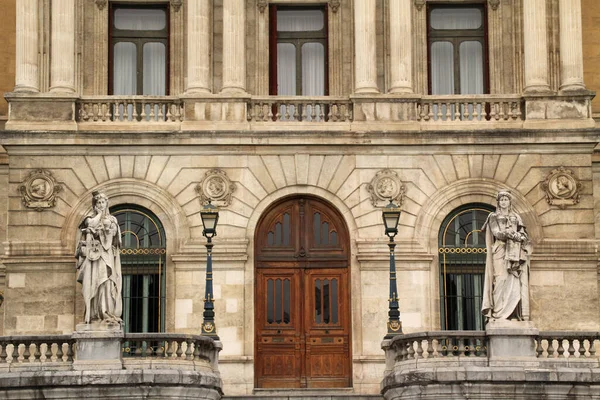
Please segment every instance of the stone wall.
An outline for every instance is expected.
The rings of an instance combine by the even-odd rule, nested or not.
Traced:
[[[592,90],[597,91],[600,86],[600,26],[597,24],[600,17],[600,3],[593,0],[581,0],[582,9],[583,39],[584,75],[586,86]],[[600,99],[596,98],[592,104],[594,113],[600,113]]]
[[[580,306],[598,302],[591,158],[592,147],[584,143],[567,148],[547,143],[542,133],[537,144],[519,139],[519,133],[506,136],[506,141],[520,144],[494,145],[380,146],[298,145],[242,146],[202,145],[203,138],[192,139],[186,147],[176,145],[177,139],[159,134],[138,147],[127,144],[138,136],[133,133],[115,138],[118,153],[90,144],[83,147],[68,146],[57,151],[33,147],[7,146],[12,153],[8,178],[9,214],[7,273],[4,334],[47,333],[68,333],[81,318],[82,308],[75,283],[73,251],[77,224],[91,206],[90,193],[98,188],[107,192],[112,205],[130,203],[146,207],[161,219],[167,234],[167,332],[196,333],[202,321],[205,249],[199,213],[201,206],[195,187],[211,167],[223,170],[236,186],[231,205],[222,208],[214,252],[214,284],[217,330],[223,342],[223,377],[228,388],[245,394],[252,390],[254,339],[254,284],[253,235],[257,221],[270,204],[283,196],[306,193],[324,198],[340,210],[351,233],[351,282],[354,372],[355,387],[367,393],[375,390],[384,365],[379,344],[385,333],[388,279],[388,256],[381,224],[381,210],[372,206],[367,186],[378,171],[389,168],[396,172],[407,190],[398,235],[397,258],[401,314],[405,332],[439,329],[439,267],[437,237],[442,220],[456,207],[475,202],[495,205],[494,194],[503,187],[513,190],[516,209],[521,213],[534,241],[531,277],[532,319],[540,329],[598,329],[600,321],[594,307]],[[30,171],[39,168],[49,170],[63,188],[57,195],[56,206],[41,212],[25,208],[18,189]],[[580,203],[562,209],[548,204],[540,184],[557,165],[571,169],[582,185]],[[234,137],[223,132],[218,139],[232,143]],[[585,136],[578,136],[578,141],[585,142]]]

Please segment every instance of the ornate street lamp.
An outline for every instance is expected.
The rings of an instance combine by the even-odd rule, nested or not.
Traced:
[[[394,250],[396,245],[394,239],[398,232],[397,228],[401,213],[400,208],[390,200],[390,203],[383,209],[382,214],[385,227],[385,234],[389,237],[390,265],[389,307],[387,329],[387,333],[384,339],[390,339],[397,335],[402,334],[402,328],[401,324],[397,289],[396,274],[395,259]]]
[[[216,236],[216,228],[219,216],[218,209],[209,201],[200,212],[202,221],[204,227],[203,232],[203,236],[207,237],[207,242],[206,246],[207,250],[206,275],[205,295],[204,304],[203,321],[201,335],[209,336],[216,340],[220,340],[216,333],[214,305],[213,285],[212,262],[212,237]]]

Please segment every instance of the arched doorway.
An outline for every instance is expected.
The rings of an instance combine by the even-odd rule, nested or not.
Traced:
[[[264,213],[257,226],[255,237],[255,384],[257,388],[351,387],[351,360],[349,242],[348,230],[340,214],[330,205],[314,197],[299,196],[285,199],[275,204]]]

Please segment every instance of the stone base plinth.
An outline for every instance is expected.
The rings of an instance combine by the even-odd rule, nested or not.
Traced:
[[[490,361],[501,361],[508,358],[521,360],[529,358],[536,359],[536,354],[535,337],[539,334],[539,330],[529,321],[519,321],[497,320],[488,322],[486,326],[486,335],[488,338],[488,353]]]
[[[73,363],[74,370],[95,370],[122,369],[122,353],[121,344],[124,334],[120,324],[114,324],[102,322],[98,323],[95,322],[90,324],[77,324],[76,330],[73,334],[73,338],[76,339],[76,359]]]

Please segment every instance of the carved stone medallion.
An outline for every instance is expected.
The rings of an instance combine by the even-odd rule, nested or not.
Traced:
[[[57,184],[55,179],[49,171],[39,169],[31,172],[19,188],[19,190],[22,196],[22,203],[28,208],[32,208],[38,211],[55,206],[56,194],[61,190],[61,186]]]
[[[196,190],[200,197],[202,204],[206,204],[210,200],[214,205],[222,207],[227,206],[231,203],[231,197],[236,188],[235,184],[230,181],[225,172],[219,169],[211,169],[206,173],[202,182],[196,186]]]
[[[371,201],[374,207],[383,207],[387,205],[390,200],[394,201],[400,208],[404,202],[405,187],[400,180],[396,172],[386,169],[378,172],[369,184],[367,188],[371,196]]]
[[[542,189],[546,192],[546,199],[548,204],[557,206],[563,210],[568,205],[573,205],[579,203],[580,197],[581,184],[574,176],[574,172],[561,166],[559,168],[552,170],[541,184]]]

